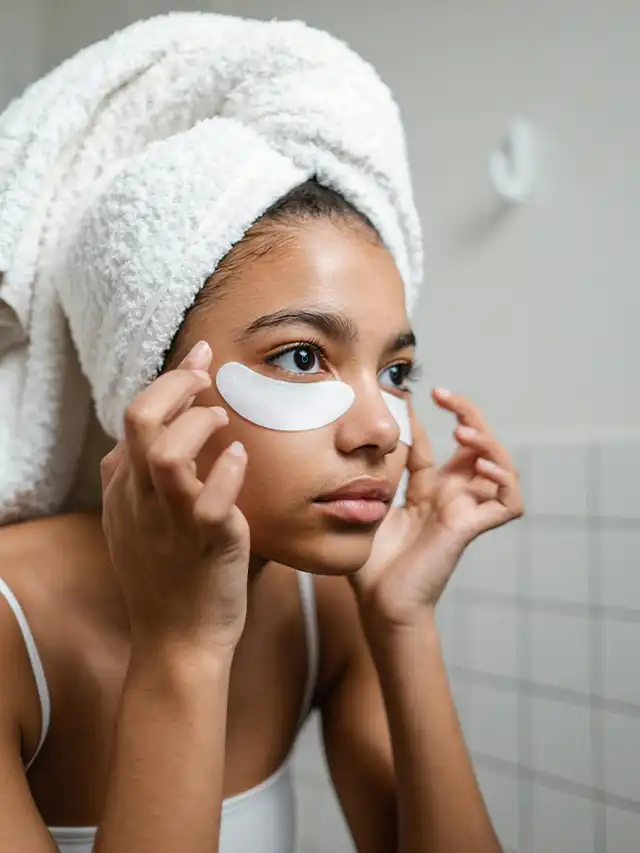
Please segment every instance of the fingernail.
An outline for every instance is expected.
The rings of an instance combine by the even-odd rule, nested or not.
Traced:
[[[190,358],[195,361],[199,362],[211,357],[212,353],[210,345],[205,340],[201,340],[193,347],[190,353]]]
[[[496,471],[503,470],[497,464],[490,460],[481,457],[477,459],[476,464],[486,470],[491,470]]]
[[[219,417],[228,422],[228,413],[223,407],[219,406],[213,406],[209,407],[211,412],[215,414]]]
[[[452,392],[449,390],[445,388],[436,388],[435,391],[437,395],[443,398],[449,398],[453,396]]]
[[[463,437],[471,438],[478,435],[478,431],[472,427],[466,426],[459,426],[457,429],[459,435]]]
[[[231,456],[238,457],[242,457],[245,453],[245,449],[242,443],[238,441],[234,441],[227,449],[227,453]]]

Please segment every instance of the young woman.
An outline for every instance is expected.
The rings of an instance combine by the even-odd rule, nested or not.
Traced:
[[[513,464],[474,404],[458,394],[436,389],[433,400],[456,418],[456,455],[438,471],[411,406],[412,440],[402,433],[392,402],[409,400],[415,345],[398,268],[370,220],[336,192],[310,179],[285,195],[250,228],[213,271],[175,336],[160,375],[127,406],[124,437],[102,461],[103,511],[61,515],[4,527],[0,532],[0,784],[0,849],[33,853],[183,853],[292,853],[294,846],[292,787],[288,758],[301,723],[313,706],[321,711],[328,765],[358,853],[497,853],[500,849],[476,783],[449,691],[434,615],[437,603],[465,548],[475,537],[522,514],[521,497]],[[390,506],[405,467],[410,472],[405,506]]]

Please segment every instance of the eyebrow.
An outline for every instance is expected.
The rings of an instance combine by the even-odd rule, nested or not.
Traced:
[[[416,347],[417,343],[416,336],[412,330],[408,330],[398,334],[396,337],[391,340],[385,349],[385,353],[390,354],[412,347]]]
[[[288,325],[305,325],[316,330],[325,335],[331,340],[341,344],[355,343],[359,338],[357,326],[347,317],[342,314],[316,310],[299,310],[283,310],[264,315],[253,321],[235,337],[238,342],[245,341],[261,331]],[[406,348],[416,346],[416,335],[410,330],[406,330],[393,337],[385,348],[385,353],[393,353]]]
[[[312,310],[282,310],[257,318],[237,336],[239,341],[245,340],[262,330],[275,328],[287,325],[306,325],[324,334],[330,339],[339,343],[354,343],[358,337],[357,329],[351,320],[343,315],[328,312]]]

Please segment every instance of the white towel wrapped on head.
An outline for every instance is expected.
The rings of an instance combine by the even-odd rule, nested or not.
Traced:
[[[413,307],[422,270],[421,235],[412,196],[403,129],[394,99],[373,68],[337,39],[297,22],[260,22],[206,13],[176,13],[140,22],[84,50],[32,86],[0,116],[0,523],[58,511],[64,504],[77,469],[92,410],[92,398],[100,425],[108,435],[120,438],[125,407],[158,372],[164,354],[194,298],[223,256],[276,200],[311,177],[338,191],[371,219],[395,259],[402,276],[409,310]]]

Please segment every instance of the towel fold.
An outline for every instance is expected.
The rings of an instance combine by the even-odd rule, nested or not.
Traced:
[[[311,177],[338,191],[371,219],[394,257],[404,282],[408,309],[413,308],[422,271],[421,233],[412,195],[404,134],[396,103],[372,67],[337,39],[298,22],[261,22],[207,13],[176,13],[142,21],[79,53],[32,86],[0,116],[0,524],[59,511],[68,497],[95,413],[105,435],[121,438],[125,407],[158,372],[164,354],[196,295],[224,255],[278,198]]]

